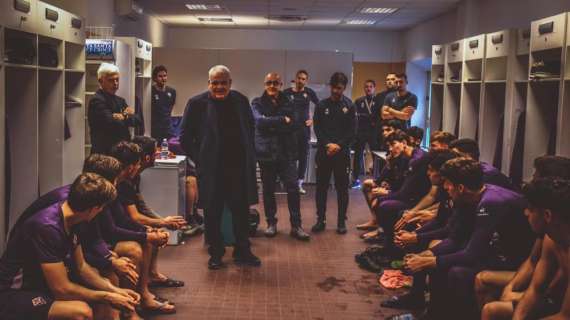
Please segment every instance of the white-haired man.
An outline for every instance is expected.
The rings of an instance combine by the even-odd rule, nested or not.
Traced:
[[[233,219],[233,228],[236,240],[234,254],[235,262],[242,265],[259,266],[262,262],[251,252],[248,234],[248,221],[249,205],[257,203],[256,166],[254,140],[254,119],[248,98],[231,88],[232,80],[228,67],[217,65],[209,70],[208,91],[191,98],[187,104],[183,118],[181,137],[181,146],[196,164],[200,194],[200,204],[204,208],[206,240],[209,246],[210,259],[207,266],[211,269],[223,268],[222,258],[225,252],[220,228],[222,214],[226,206],[231,210]]]
[[[128,127],[137,125],[138,120],[135,116],[134,108],[128,106],[124,99],[116,95],[119,85],[119,70],[117,66],[107,63],[102,63],[97,71],[97,75],[100,88],[90,100],[88,110],[88,120],[92,149],[92,153],[108,154],[112,146],[121,141],[126,140],[130,140],[130,135]]]

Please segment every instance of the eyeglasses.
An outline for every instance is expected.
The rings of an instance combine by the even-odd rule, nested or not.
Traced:
[[[265,84],[266,86],[270,86],[272,85],[276,87],[281,85],[281,81],[275,80],[273,81],[266,81]]]
[[[209,81],[209,84],[213,86],[227,86],[229,83],[230,82],[226,80],[220,81],[215,80],[213,81]]]

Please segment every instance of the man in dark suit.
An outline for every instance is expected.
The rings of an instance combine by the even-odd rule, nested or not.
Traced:
[[[248,223],[249,205],[257,203],[256,164],[254,142],[254,119],[248,99],[239,92],[231,90],[232,81],[229,68],[219,65],[209,70],[208,91],[190,99],[184,112],[181,136],[181,146],[196,164],[201,205],[204,209],[206,240],[209,246],[210,259],[208,265],[211,270],[223,267],[222,258],[225,252],[220,228],[222,215],[225,205],[231,210],[236,241],[234,255],[235,262],[242,265],[259,266],[262,262],[251,252],[248,234]]]
[[[97,72],[100,88],[89,102],[88,115],[88,120],[92,149],[92,153],[108,154],[112,146],[121,141],[130,139],[129,127],[138,125],[140,121],[135,115],[134,107],[129,107],[124,99],[115,94],[119,88],[119,71],[118,67],[112,64],[102,63]]]

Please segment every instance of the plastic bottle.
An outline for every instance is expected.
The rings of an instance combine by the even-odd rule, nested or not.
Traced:
[[[162,140],[161,147],[160,158],[164,160],[168,159],[169,152],[169,148],[167,139],[166,138]]]

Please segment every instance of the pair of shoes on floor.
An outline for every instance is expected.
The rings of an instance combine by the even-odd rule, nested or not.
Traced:
[[[204,228],[205,229],[203,224],[194,224],[190,225],[187,225],[180,229],[182,232],[183,236],[188,237],[190,237],[198,235],[204,232]]]
[[[356,228],[358,230],[368,231],[372,231],[378,229],[378,226],[376,222],[372,221],[368,221],[368,222],[361,224],[357,225]]]
[[[322,219],[318,219],[314,226],[310,230],[314,233],[318,233],[324,231],[326,227],[326,220]],[[336,232],[339,234],[343,235],[347,233],[346,221],[342,220],[338,223]]]
[[[423,293],[414,293],[410,292],[399,296],[394,296],[387,300],[381,302],[381,306],[383,307],[395,309],[405,309],[412,310],[421,309],[425,308],[426,304],[425,299]]]
[[[306,241],[310,240],[310,235],[304,231],[302,227],[298,226],[291,226],[290,236],[294,238],[302,241]],[[277,228],[276,223],[270,223],[272,224],[268,224],[268,226],[264,233],[265,236],[271,238],[276,236],[277,232]]]
[[[234,253],[233,257],[235,265],[244,266],[248,266],[257,267],[261,266],[261,260],[250,251],[243,253]],[[223,263],[222,257],[216,257],[212,256],[208,261],[208,268],[211,270],[218,270],[226,266],[224,262]]]

